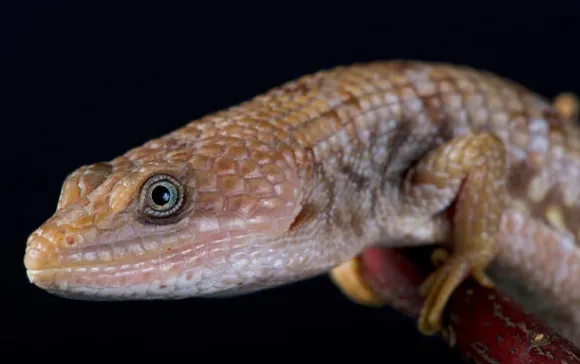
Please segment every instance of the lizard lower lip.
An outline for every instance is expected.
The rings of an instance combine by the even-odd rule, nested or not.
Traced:
[[[57,269],[52,269],[29,269],[26,271],[29,281],[33,284],[39,287],[44,288],[50,288],[54,283]]]

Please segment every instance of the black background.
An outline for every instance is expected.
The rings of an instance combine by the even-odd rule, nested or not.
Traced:
[[[189,354],[210,354],[213,359],[232,353],[240,358],[280,359],[297,348],[310,347],[324,354],[350,352],[372,354],[373,361],[414,363],[436,358],[454,359],[437,339],[419,337],[412,321],[388,309],[367,309],[349,303],[325,277],[229,300],[120,303],[93,303],[70,301],[50,296],[28,283],[22,262],[26,236],[53,213],[63,178],[78,166],[108,159],[203,115],[237,103],[298,76],[340,64],[379,59],[406,58],[461,63],[494,71],[515,80],[550,98],[562,91],[580,92],[578,37],[580,33],[580,7],[573,2],[442,2],[438,1],[318,2],[189,2],[189,6],[166,3],[76,1],[1,2],[0,21],[1,158],[0,291],[1,345],[26,345],[29,349],[88,345],[93,352],[118,346],[138,353],[161,346],[184,346]],[[265,351],[270,345],[279,345],[274,357]]]

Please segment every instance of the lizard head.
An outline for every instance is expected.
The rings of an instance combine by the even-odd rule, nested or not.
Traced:
[[[175,298],[246,292],[288,282],[289,276],[297,280],[300,275],[319,273],[309,271],[301,239],[293,235],[292,226],[300,210],[303,193],[301,186],[302,178],[295,152],[278,145],[274,148],[256,141],[222,137],[189,143],[170,137],[152,141],[111,161],[84,166],[71,173],[64,181],[56,210],[53,215],[28,237],[24,261],[30,281],[39,287],[54,294],[71,298],[96,300],[124,299]]]

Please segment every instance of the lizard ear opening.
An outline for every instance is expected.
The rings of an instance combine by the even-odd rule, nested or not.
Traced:
[[[295,218],[289,228],[290,232],[296,230],[312,221],[316,215],[317,209],[314,204],[309,203],[304,205],[301,210]]]

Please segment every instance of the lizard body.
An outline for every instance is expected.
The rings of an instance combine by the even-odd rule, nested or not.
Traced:
[[[148,142],[111,161],[81,167],[66,177],[55,214],[29,236],[24,259],[30,281],[47,291],[72,298],[101,300],[178,298],[240,294],[308,278],[341,266],[370,246],[399,247],[442,243],[452,252],[426,282],[427,301],[418,326],[424,334],[439,331],[441,313],[453,289],[470,274],[485,286],[511,276],[525,288],[544,298],[551,310],[557,308],[566,320],[561,329],[573,337],[580,322],[580,218],[580,132],[573,119],[560,113],[551,103],[522,86],[490,73],[453,65],[399,60],[342,66],[301,77],[243,103],[192,122],[171,133]],[[494,267],[491,281],[485,273],[491,263]]]

